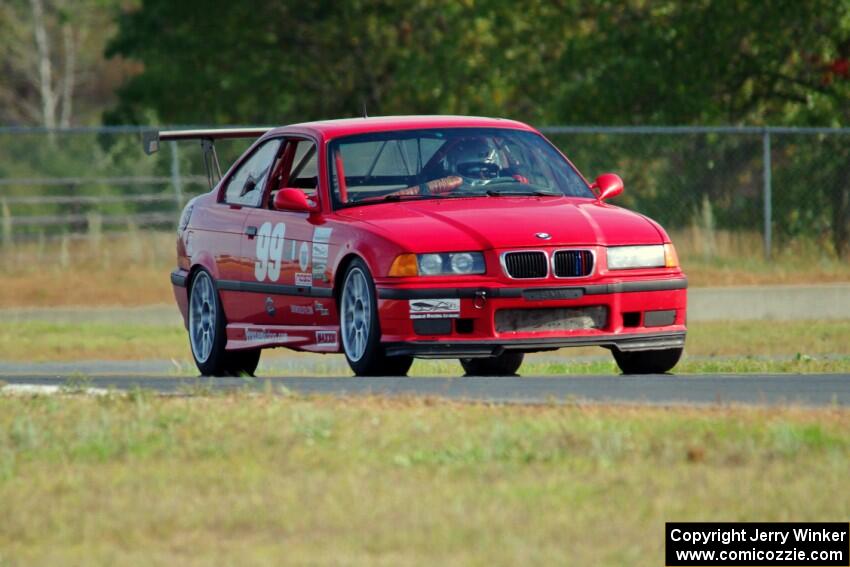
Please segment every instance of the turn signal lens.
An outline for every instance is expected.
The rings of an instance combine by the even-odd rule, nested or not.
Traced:
[[[418,267],[416,254],[401,254],[394,259],[389,271],[389,276],[394,277],[413,277],[418,276]]]
[[[664,244],[665,267],[672,268],[679,267],[679,261],[675,246],[671,243]]]

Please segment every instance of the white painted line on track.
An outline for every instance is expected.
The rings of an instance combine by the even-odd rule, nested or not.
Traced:
[[[8,384],[0,387],[0,394],[7,395],[34,396],[32,395],[55,395],[82,394],[92,396],[102,396],[112,393],[110,390],[102,388],[76,388],[65,386],[48,385],[26,384]]]

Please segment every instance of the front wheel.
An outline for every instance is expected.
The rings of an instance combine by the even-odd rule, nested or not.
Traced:
[[[671,370],[678,363],[684,348],[673,348],[671,349],[628,352],[614,349],[612,352],[616,363],[624,374],[662,374]]]
[[[412,357],[402,356],[388,357],[380,342],[380,331],[375,290],[373,280],[365,263],[359,259],[355,259],[349,264],[344,277],[340,300],[340,322],[343,348],[348,364],[357,376],[405,376],[412,364]]]
[[[221,303],[212,278],[208,272],[201,270],[195,276],[192,281],[189,298],[189,331],[191,351],[197,367],[203,376],[235,376],[248,375],[253,376],[260,358],[260,349],[226,351],[226,322]]]
[[[524,352],[507,351],[498,356],[487,358],[461,358],[460,362],[467,376],[514,376],[524,360]]]

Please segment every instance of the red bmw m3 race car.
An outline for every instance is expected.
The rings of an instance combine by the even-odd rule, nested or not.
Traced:
[[[279,128],[150,132],[143,140],[148,153],[158,150],[160,140],[200,139],[212,190],[188,202],[178,224],[177,267],[170,277],[187,330],[195,362],[203,375],[254,374],[262,348],[282,347],[319,353],[343,353],[356,375],[405,375],[414,358],[458,358],[468,375],[512,375],[519,369],[525,354],[575,346],[607,347],[624,373],[662,373],[674,368],[685,346],[687,281],[665,229],[648,217],[605,203],[624,189],[619,176],[605,173],[590,184],[557,148],[532,127],[510,120],[467,117],[418,116],[345,119],[298,124]],[[213,142],[219,138],[258,138],[222,176]]]

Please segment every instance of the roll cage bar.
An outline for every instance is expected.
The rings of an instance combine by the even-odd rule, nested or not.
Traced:
[[[215,140],[222,139],[258,138],[270,130],[270,127],[257,127],[255,128],[203,129],[161,131],[155,130],[145,131],[142,136],[143,148],[146,154],[151,155],[159,150],[161,141],[199,140],[203,152],[205,168],[210,189],[214,188],[222,176],[221,166],[215,148]]]

